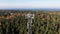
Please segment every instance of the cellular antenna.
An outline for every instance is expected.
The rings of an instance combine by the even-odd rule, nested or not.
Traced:
[[[28,29],[27,34],[32,34],[32,19],[34,19],[34,14],[32,14],[28,13],[29,14],[25,14],[27,15],[25,16],[27,20],[28,18],[27,27],[27,31]]]

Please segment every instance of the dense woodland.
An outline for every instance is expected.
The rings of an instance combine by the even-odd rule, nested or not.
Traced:
[[[26,14],[29,13],[33,14],[34,12],[35,16],[33,20],[32,27],[32,34],[60,34],[60,12],[55,12],[57,11],[53,12],[54,11],[48,12],[50,11],[46,12],[42,11],[38,11],[26,10],[22,11],[24,10],[0,10],[0,34],[27,34],[27,21],[28,21],[25,17]]]

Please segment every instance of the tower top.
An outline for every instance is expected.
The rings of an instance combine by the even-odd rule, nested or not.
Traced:
[[[28,15],[27,13],[25,17],[28,19],[34,19],[34,14],[32,14],[28,13]]]

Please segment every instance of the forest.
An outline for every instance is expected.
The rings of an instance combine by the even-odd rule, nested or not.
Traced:
[[[58,11],[48,11],[44,12],[46,11],[34,10],[36,11],[30,10],[0,10],[0,34],[27,34],[27,23],[28,21],[25,17],[26,14],[30,13],[35,15],[34,19],[31,21],[33,22],[32,25],[32,34],[60,34],[60,12]]]

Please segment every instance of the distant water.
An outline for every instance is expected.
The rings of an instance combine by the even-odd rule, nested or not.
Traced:
[[[0,10],[56,10],[60,11],[60,8],[0,8]]]

